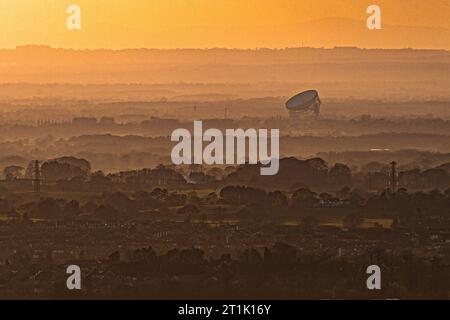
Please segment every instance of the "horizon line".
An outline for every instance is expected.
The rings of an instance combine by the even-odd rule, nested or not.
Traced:
[[[404,50],[431,51],[443,51],[450,52],[450,49],[440,48],[414,47],[367,47],[348,45],[324,46],[320,47],[316,46],[296,46],[274,47],[267,46],[255,47],[177,47],[132,47],[114,48],[98,47],[94,48],[90,47],[82,47],[78,48],[53,46],[48,44],[31,44],[22,44],[11,47],[0,47],[0,50],[15,50],[28,47],[45,48],[59,50],[86,51],[116,51],[139,50],[159,50],[164,51],[187,50],[228,50],[247,51],[270,50],[276,51],[277,50],[304,49],[329,50],[340,49],[376,50],[395,50],[399,51]]]

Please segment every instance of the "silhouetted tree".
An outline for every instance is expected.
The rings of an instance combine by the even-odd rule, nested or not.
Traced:
[[[281,208],[289,206],[288,205],[288,199],[286,195],[283,192],[276,190],[277,191],[269,192],[267,196],[267,201],[270,206],[275,207]]]
[[[329,173],[330,181],[333,185],[351,185],[352,183],[352,177],[350,168],[344,164],[336,163],[331,169]]]
[[[184,207],[178,209],[177,212],[179,214],[187,215],[198,214],[200,211],[198,207],[192,204],[190,204],[183,206]]]
[[[10,181],[22,178],[24,177],[25,169],[23,168],[24,167],[12,165],[14,166],[9,166],[5,167],[3,171],[3,175],[7,181]]]
[[[316,194],[308,189],[304,188],[301,188],[294,192],[292,196],[292,206],[295,208],[309,208],[317,206],[319,204],[319,200]]]

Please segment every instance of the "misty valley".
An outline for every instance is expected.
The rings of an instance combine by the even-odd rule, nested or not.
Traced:
[[[444,50],[334,48],[330,49],[299,48],[244,50],[219,49],[165,50],[141,49],[119,50],[74,50],[37,46],[0,50],[0,232],[0,298],[57,299],[380,299],[448,299],[450,285],[450,103],[448,70],[450,54]],[[80,278],[69,291],[67,270],[79,270]],[[181,311],[214,314],[212,309],[191,309],[185,304]],[[302,104],[293,104],[294,112],[285,103],[300,94]],[[274,174],[263,174],[265,168]],[[374,278],[379,270],[381,280]]]

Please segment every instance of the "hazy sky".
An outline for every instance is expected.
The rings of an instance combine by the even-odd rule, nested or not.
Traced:
[[[316,46],[349,45],[384,47],[393,47],[397,42],[399,46],[426,47],[435,47],[440,45],[435,43],[421,42],[420,37],[431,37],[449,33],[450,27],[450,0],[260,0],[59,0],[0,0],[0,48],[26,44],[44,44],[58,47],[77,48],[96,48],[161,47],[165,48],[188,47],[238,47],[243,48],[296,46],[300,44]],[[382,23],[389,30],[378,34],[376,39],[365,41],[364,37],[372,37],[376,35],[364,27],[367,18],[366,9],[369,4],[378,4],[382,10]],[[68,31],[66,27],[66,8],[71,4],[78,4],[82,11],[82,31]],[[404,34],[406,29],[391,30],[387,26],[400,26],[421,27],[417,29],[408,29],[411,35]],[[450,42],[442,40],[442,48],[450,49]],[[360,24],[335,18],[358,20]],[[383,41],[383,35],[390,40]],[[329,30],[337,29],[336,33]]]

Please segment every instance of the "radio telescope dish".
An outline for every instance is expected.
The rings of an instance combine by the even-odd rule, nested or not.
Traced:
[[[286,107],[288,110],[291,118],[297,118],[311,116],[311,115],[315,116],[319,116],[320,112],[321,101],[318,94],[317,90],[307,90],[296,95],[289,99],[286,103]]]

